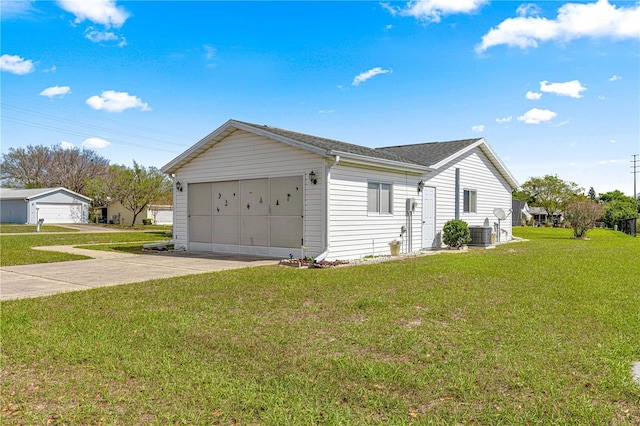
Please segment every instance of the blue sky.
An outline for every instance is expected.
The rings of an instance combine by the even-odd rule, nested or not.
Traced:
[[[635,1],[557,2],[523,2],[478,0],[399,2],[324,2],[110,1],[2,1],[0,69],[1,85],[2,151],[31,144],[74,146],[93,149],[114,163],[160,167],[231,118],[288,129],[372,147],[484,137],[521,184],[531,176],[554,174],[600,192],[619,189],[629,195],[633,193],[632,154],[640,154],[640,3]]]

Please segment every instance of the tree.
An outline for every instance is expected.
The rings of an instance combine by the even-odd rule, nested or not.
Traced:
[[[586,233],[591,229],[595,227],[596,221],[602,217],[603,211],[602,206],[588,198],[582,197],[578,197],[568,203],[564,208],[565,217],[571,225],[573,232],[575,238],[585,238]]]
[[[1,170],[2,182],[4,186],[18,188],[35,188],[64,187],[78,193],[86,195],[85,190],[87,180],[97,177],[107,176],[110,161],[98,155],[95,151],[77,148],[64,149],[59,145],[51,147],[30,145],[25,148],[9,148],[8,152],[2,155]]]
[[[567,204],[578,195],[582,193],[582,189],[575,182],[568,182],[561,179],[556,175],[546,175],[542,178],[536,177],[531,178],[522,185],[519,191],[514,192],[518,199],[525,201],[531,206],[544,208],[548,216],[553,216],[553,214],[564,209]]]
[[[159,170],[153,167],[145,168],[134,161],[132,168],[122,165],[111,166],[108,178],[99,178],[92,181],[88,188],[91,195],[95,200],[101,200],[105,205],[109,202],[120,202],[124,208],[133,213],[132,227],[134,225],[137,217],[148,205],[167,199],[172,189],[171,180]]]
[[[597,196],[595,191],[593,187],[591,187],[588,192],[588,196],[590,200],[595,201],[597,201]]]
[[[639,218],[637,203],[637,200],[632,197],[624,195],[625,194],[618,190],[614,190],[606,193],[600,194],[600,200],[604,208],[604,221],[608,227],[613,228],[617,225],[620,220],[624,219]]]

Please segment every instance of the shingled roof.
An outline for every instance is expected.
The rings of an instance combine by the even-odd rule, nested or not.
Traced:
[[[237,121],[238,122],[254,128],[259,129],[318,148],[330,152],[340,152],[375,158],[407,163],[424,165],[424,164],[391,151],[376,149],[363,146],[325,138],[297,132],[280,128]]]
[[[161,168],[164,173],[174,173],[194,158],[201,154],[237,130],[243,130],[299,148],[328,158],[340,156],[359,163],[395,168],[399,170],[409,170],[416,173],[423,173],[441,166],[447,161],[479,145],[514,188],[518,185],[515,180],[482,138],[458,140],[446,142],[436,142],[373,148],[320,137],[275,127],[250,123],[236,120],[229,120],[217,129]]]
[[[54,188],[43,188],[27,189],[5,188],[0,188],[0,200],[26,200],[56,192],[65,192],[85,199],[90,201],[92,199],[63,187],[56,187]]]
[[[396,155],[409,161],[426,166],[430,167],[454,155],[462,150],[479,141],[481,139],[469,139],[441,142],[435,142],[377,148],[376,150],[387,153]]]

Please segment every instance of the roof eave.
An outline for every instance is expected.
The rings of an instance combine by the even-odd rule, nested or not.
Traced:
[[[345,152],[331,150],[326,152],[331,156],[340,156],[341,160],[356,164],[374,166],[398,170],[398,169],[418,174],[422,174],[434,170],[431,168],[426,166],[415,164],[397,161],[361,155]]]
[[[217,143],[236,130],[243,130],[273,140],[325,157],[327,156],[327,151],[304,143],[296,140],[278,135],[271,132],[267,129],[263,129],[233,120],[228,121],[170,162],[161,168],[162,172],[169,174],[173,173],[198,155],[210,148]]]

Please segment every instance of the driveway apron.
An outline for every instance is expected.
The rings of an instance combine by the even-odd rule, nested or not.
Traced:
[[[0,267],[0,300],[5,300],[50,295],[56,293],[138,282],[154,279],[166,278],[240,268],[277,264],[278,260],[270,258],[261,258],[248,256],[205,253],[164,252],[142,255],[79,249],[68,246],[47,246],[34,249],[60,251],[88,256],[94,259],[29,265]]]

